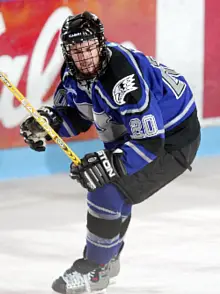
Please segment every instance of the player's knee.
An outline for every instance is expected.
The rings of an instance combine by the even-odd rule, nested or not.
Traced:
[[[110,242],[120,236],[120,229],[122,221],[122,217],[121,212],[124,206],[124,199],[120,193],[117,188],[112,185],[107,185],[107,187],[99,189],[93,193],[89,193],[87,202],[88,206],[87,223],[88,233],[94,238],[93,242],[98,238],[104,242],[102,243]]]
[[[87,218],[87,227],[89,232],[94,235],[101,238],[106,239],[112,239],[119,235],[120,231],[121,221],[121,217],[119,217],[115,219],[100,218],[93,215],[89,212],[88,211]]]

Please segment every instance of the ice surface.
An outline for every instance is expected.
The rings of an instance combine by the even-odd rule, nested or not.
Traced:
[[[133,219],[126,237],[126,245],[121,258],[122,268],[116,284],[109,287],[108,294],[220,294],[220,288],[220,158],[204,158],[197,160],[192,173],[188,172],[180,178],[143,203],[133,207]],[[86,210],[85,191],[65,175],[57,175],[55,176],[0,183],[0,294],[44,294],[53,293],[50,287],[53,280],[66,270],[76,258],[81,257],[86,232],[85,225]]]

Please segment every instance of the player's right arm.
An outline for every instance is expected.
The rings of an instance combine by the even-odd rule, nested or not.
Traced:
[[[55,92],[54,99],[54,106],[44,106],[37,110],[41,116],[43,116],[54,130],[62,137],[72,137],[77,135],[82,132],[86,132],[90,127],[92,123],[88,121],[81,117],[77,109],[72,105],[68,105],[68,100],[72,98],[70,97],[71,93],[67,94],[67,91],[66,91],[62,81],[61,81]],[[46,147],[46,141],[51,139],[44,130],[35,120],[32,116],[28,116],[20,125],[20,133],[23,137],[25,142],[30,146],[30,148],[36,151],[45,151]]]
[[[64,86],[62,81],[57,88],[54,97],[54,102],[53,109],[56,114],[61,118],[62,122],[59,126],[59,129],[57,130],[58,134],[62,137],[72,137],[77,135],[83,132],[85,132],[91,127],[92,123],[92,122],[87,120],[81,116],[78,110],[73,102],[74,98],[73,95],[73,91],[68,92]]]

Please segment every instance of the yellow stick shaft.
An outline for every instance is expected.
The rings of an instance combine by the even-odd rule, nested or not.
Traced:
[[[59,145],[60,147],[72,161],[76,166],[80,164],[80,160],[77,155],[73,152],[63,140],[54,130],[45,120],[38,112],[30,103],[27,98],[25,98],[22,94],[8,79],[4,73],[0,72],[0,79],[2,82],[13,94],[27,110],[35,119],[47,133],[55,143]]]

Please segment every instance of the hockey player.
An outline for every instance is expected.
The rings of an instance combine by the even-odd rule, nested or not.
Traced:
[[[119,253],[123,246],[123,238],[130,222],[132,205],[142,202],[189,169],[196,155],[200,142],[200,129],[195,102],[191,89],[183,76],[139,51],[129,50],[115,43],[107,42],[105,38],[103,25],[97,16],[88,12],[68,17],[64,22],[61,33],[62,49],[65,62],[61,71],[61,79],[54,96],[54,107],[42,107],[39,111],[62,137],[72,137],[88,130],[93,123],[100,138],[104,144],[103,150],[86,154],[82,159],[81,164],[77,167],[71,164],[70,169],[71,178],[78,181],[88,192],[87,235],[83,258],[76,260],[70,268],[52,284],[52,288],[56,291],[62,293],[79,293],[106,289],[110,278],[117,275],[119,271]],[[44,151],[48,137],[31,116],[21,124],[20,131],[26,143],[33,149],[37,151]]]

